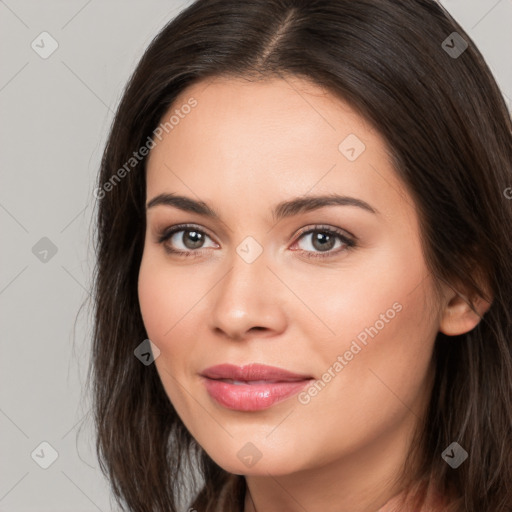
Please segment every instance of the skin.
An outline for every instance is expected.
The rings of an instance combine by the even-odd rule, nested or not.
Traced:
[[[221,221],[161,204],[148,209],[145,245],[139,276],[139,301],[148,336],[161,352],[155,363],[166,393],[188,430],[216,463],[229,472],[245,475],[250,493],[246,495],[245,511],[376,512],[402,489],[394,481],[409,450],[413,430],[423,418],[430,394],[433,374],[432,351],[437,331],[453,336],[473,329],[480,319],[457,292],[443,284],[441,297],[435,293],[433,277],[427,269],[420,242],[420,229],[414,203],[389,162],[386,145],[375,129],[343,102],[316,85],[294,78],[254,82],[220,77],[191,86],[181,94],[167,114],[193,97],[199,102],[150,152],[147,168],[147,201],[162,193],[176,193],[205,202],[219,213]],[[238,365],[259,362],[310,375],[319,380],[365,328],[372,326],[397,302],[402,308],[306,406],[294,396],[260,412],[229,411],[210,398],[198,374],[207,367],[226,362]],[[272,206],[285,199],[336,192],[368,202],[378,214],[353,206],[329,206],[276,221],[271,218]],[[339,239],[327,258],[307,258],[306,254],[326,254],[314,244],[312,235],[300,235],[317,224],[346,231],[357,238],[357,247],[348,250]],[[158,239],[159,231],[180,223],[192,223],[207,234],[202,248],[194,249],[194,239],[182,232],[165,242],[177,250],[200,253],[195,259],[168,254]],[[355,134],[367,147],[355,161],[349,161],[337,147],[350,134]],[[235,250],[250,235],[263,247],[262,255],[249,264]],[[262,453],[259,461],[249,468],[236,454],[249,441]],[[480,317],[489,305],[479,301]]]

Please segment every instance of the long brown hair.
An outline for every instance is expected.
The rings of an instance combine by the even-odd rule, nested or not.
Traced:
[[[202,512],[221,506],[224,512],[242,510],[245,490],[245,478],[224,472],[198,445],[182,423],[163,388],[154,365],[145,366],[133,354],[137,346],[147,338],[138,303],[137,282],[145,236],[145,157],[126,165],[135,152],[154,137],[153,132],[178,95],[188,86],[210,76],[242,77],[251,80],[290,76],[305,78],[346,101],[379,132],[389,146],[397,174],[409,190],[418,210],[425,260],[436,282],[452,283],[470,299],[492,296],[492,306],[477,326],[466,334],[449,338],[439,332],[434,346],[435,378],[426,421],[417,432],[414,481],[434,482],[444,495],[451,496],[453,510],[460,512],[510,512],[512,508],[512,187],[512,121],[493,76],[473,41],[439,4],[431,0],[198,0],[186,8],[157,35],[146,51],[127,86],[114,119],[98,177],[94,333],[90,371],[100,467],[109,480],[116,500],[123,509],[135,512],[174,512],[189,504]],[[440,455],[453,442],[459,443],[470,456],[458,469],[452,469]]]

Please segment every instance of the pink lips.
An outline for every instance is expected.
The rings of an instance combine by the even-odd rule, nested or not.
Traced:
[[[236,366],[229,364],[222,364],[205,369],[201,374],[204,379],[206,389],[210,396],[220,404],[229,409],[243,411],[255,411],[265,409],[296,394],[312,380],[311,376],[298,374],[276,367],[258,364],[251,364],[244,366]]]

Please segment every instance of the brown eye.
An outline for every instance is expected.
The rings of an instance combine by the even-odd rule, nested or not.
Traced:
[[[194,226],[184,225],[179,225],[167,229],[158,237],[158,243],[163,245],[167,252],[185,256],[200,255],[201,253],[200,249],[204,248],[205,240],[211,238],[205,232]],[[215,243],[212,247],[218,247]]]
[[[336,255],[341,252],[344,252],[348,249],[355,247],[355,240],[348,237],[342,232],[331,228],[316,227],[302,233],[296,243],[304,254],[309,257],[327,257]],[[300,240],[308,241],[300,248]]]
[[[334,248],[336,241],[337,235],[331,235],[324,232],[319,231],[311,232],[312,238],[311,244],[314,248],[320,251],[327,251]]]
[[[205,236],[202,232],[195,230],[184,230],[177,233],[183,233],[179,239],[187,249],[199,249],[204,242]]]

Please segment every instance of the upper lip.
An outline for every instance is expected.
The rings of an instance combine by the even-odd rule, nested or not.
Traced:
[[[241,366],[237,366],[230,364],[222,364],[210,367],[204,370],[200,375],[212,379],[227,379],[247,382],[252,381],[290,382],[311,379],[312,377],[308,375],[294,373],[278,367],[254,363]]]

